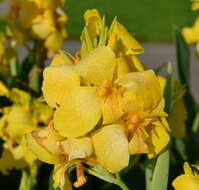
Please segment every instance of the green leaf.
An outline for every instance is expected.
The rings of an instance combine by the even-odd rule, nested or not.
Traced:
[[[177,62],[178,70],[181,82],[183,84],[189,85],[190,79],[190,55],[188,46],[185,41],[180,31],[176,31],[176,40]]]
[[[34,190],[34,189],[36,185],[36,180],[31,176],[30,172],[26,169],[25,168],[22,172],[22,175],[20,183],[19,190]]]
[[[176,139],[175,141],[175,145],[176,149],[180,155],[181,157],[184,161],[188,160],[186,149],[186,142],[182,139]]]
[[[146,186],[146,190],[151,190],[152,188],[152,182],[154,167],[154,159],[148,159],[144,165],[145,165],[145,178]]]
[[[39,94],[40,90],[41,80],[40,82],[41,77],[41,73],[39,72],[39,68],[36,66],[34,66],[31,71],[31,76],[29,82],[30,89],[37,94]]]
[[[53,170],[52,170],[50,175],[49,180],[48,190],[56,190],[60,190],[60,188],[56,188],[56,189],[53,187],[54,180],[53,182]]]
[[[170,153],[169,149],[167,148],[166,150],[159,155],[156,163],[153,175],[152,183],[152,187],[151,190],[167,190],[168,182],[169,167]]]
[[[9,26],[8,22],[4,21],[6,20],[0,19],[0,32],[1,32],[5,33],[8,26]]]
[[[166,84],[164,91],[165,106],[165,110],[168,114],[171,111],[172,107],[172,63],[168,63],[167,69]]]
[[[22,62],[23,63],[19,64],[19,77],[22,81],[26,81],[28,80],[28,76],[30,71],[35,64],[35,61],[32,55],[28,55]]]
[[[85,167],[85,171],[90,174],[99,178],[105,181],[113,184],[117,184],[117,180],[116,180],[115,176],[110,173],[105,169],[99,165],[97,166],[90,166],[89,168]]]
[[[121,175],[124,176],[129,173],[132,168],[134,167],[136,162],[140,159],[141,155],[137,154],[139,155],[131,155],[130,158],[128,167],[124,169],[121,171]]]
[[[199,127],[199,112],[198,112],[195,117],[193,124],[192,130],[195,134],[196,133]]]
[[[186,92],[184,97],[185,103],[187,109],[188,115],[187,128],[188,134],[191,134],[192,132],[193,122],[195,118],[196,114],[196,104],[194,99],[191,93],[190,76],[190,55],[188,46],[185,41],[180,31],[176,31],[176,43],[177,59],[177,63],[178,71],[181,83],[186,87]]]

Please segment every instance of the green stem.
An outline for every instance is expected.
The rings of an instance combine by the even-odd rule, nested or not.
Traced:
[[[117,173],[116,176],[117,181],[117,185],[123,190],[129,190],[129,189],[126,185],[122,180],[119,173]]]
[[[28,169],[24,169],[23,171],[22,169],[22,174],[20,183],[19,190],[34,190],[36,186],[36,180],[34,179],[33,178],[29,172]]]
[[[46,48],[43,46],[44,45],[38,42],[35,42],[35,49],[34,53],[35,65],[33,66],[30,80],[30,87],[32,90],[38,94],[39,94],[40,90],[41,90],[41,86],[42,74],[44,67],[44,63],[46,55]]]
[[[12,77],[16,77],[18,73],[18,65],[16,59],[12,59],[14,60],[11,60],[10,65],[10,70]]]

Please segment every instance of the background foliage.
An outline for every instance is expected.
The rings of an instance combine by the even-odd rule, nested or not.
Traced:
[[[82,16],[86,9],[95,8],[99,10],[102,15],[106,15],[107,21],[110,22],[116,15],[120,22],[131,32],[135,34],[138,40],[147,41],[171,41],[173,32],[173,28],[191,25],[197,14],[198,13],[191,10],[191,0],[122,0],[86,0],[82,1],[74,0],[69,0],[66,4],[65,9],[69,17],[67,28],[69,32],[69,38],[74,39],[79,39],[79,35],[83,26],[83,20]]]

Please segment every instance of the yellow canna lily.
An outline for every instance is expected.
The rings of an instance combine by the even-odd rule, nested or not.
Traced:
[[[10,90],[8,89],[2,83],[2,87],[0,90],[2,94],[1,95],[7,96],[13,104],[7,107],[1,109],[3,115],[0,119],[0,137],[5,141],[3,145],[6,158],[9,155],[8,162],[4,157],[4,153],[0,161],[0,171],[4,173],[9,170],[13,168],[19,169],[24,168],[28,166],[30,170],[33,177],[36,177],[37,170],[38,166],[36,160],[38,159],[34,155],[28,148],[25,139],[25,134],[30,132],[34,130],[39,127],[41,123],[45,125],[49,120],[52,114],[52,110],[46,105],[42,103],[39,99],[31,100],[30,96],[27,92],[14,88]],[[19,163],[19,167],[14,165]]]
[[[82,163],[88,164],[92,161],[92,165],[99,165],[103,167],[111,173],[116,173],[128,166],[130,154],[141,154],[146,153],[150,158],[154,157],[162,151],[167,145],[170,139],[169,134],[169,127],[165,118],[167,115],[164,111],[164,106],[163,91],[159,82],[158,78],[152,70],[145,71],[141,63],[137,58],[135,54],[142,53],[143,49],[139,44],[118,21],[114,20],[109,32],[104,21],[96,10],[88,10],[84,16],[86,23],[81,37],[82,43],[81,49],[74,57],[63,51],[55,56],[50,66],[46,67],[44,71],[42,89],[44,97],[49,106],[55,109],[52,119],[48,127],[31,132],[26,135],[26,139],[28,146],[39,160],[44,162],[55,165],[53,174],[54,182],[54,186],[62,189],[71,187],[68,177],[68,173],[70,165],[75,165],[77,172],[77,181],[73,185],[78,187],[84,184],[86,180]]]
[[[84,16],[85,22],[85,26],[82,32],[81,39],[82,43],[81,52],[80,50],[81,57],[83,57],[89,53],[90,51],[99,46],[106,45],[113,50],[113,51],[116,55],[116,58],[117,56],[119,60],[117,63],[118,73],[119,75],[122,70],[133,71],[143,71],[144,69],[142,64],[139,59],[135,56],[135,54],[139,54],[144,52],[144,50],[141,46],[130,33],[126,30],[124,26],[122,25],[115,19],[114,20],[109,29],[105,24],[105,17],[101,18],[100,14],[99,13],[96,9],[90,9],[85,12]]]
[[[198,190],[199,188],[199,176],[193,172],[192,171],[188,163],[186,162],[185,161],[183,168],[184,166],[184,170],[185,174],[183,174],[175,178],[175,179],[172,183],[173,186],[175,190],[188,190],[186,189],[193,190]]]
[[[32,37],[37,39],[44,40],[44,46],[50,51],[57,51],[62,47],[63,43],[67,36],[67,33],[64,25],[67,21],[68,18],[62,9],[64,4],[63,0],[54,1],[52,0],[33,0],[29,1],[25,0],[15,0],[11,2],[8,17],[9,22],[14,26],[13,22],[19,26],[17,27],[24,31],[28,31],[28,35],[32,34]]]
[[[192,10],[198,10],[199,8],[199,1],[197,0],[193,0],[192,5]]]

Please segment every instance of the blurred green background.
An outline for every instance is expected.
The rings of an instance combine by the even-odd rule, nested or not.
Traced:
[[[82,29],[83,25],[83,13],[88,9],[93,8],[97,8],[101,14],[106,16],[107,21],[108,25],[114,17],[117,16],[119,21],[132,33],[134,33],[137,39],[143,41],[165,42],[173,40],[173,29],[176,27],[188,26],[192,24],[195,18],[198,13],[191,11],[191,0],[65,0],[67,1],[65,9],[69,17],[69,20],[67,25],[67,29],[69,33],[69,39],[78,39]]]

